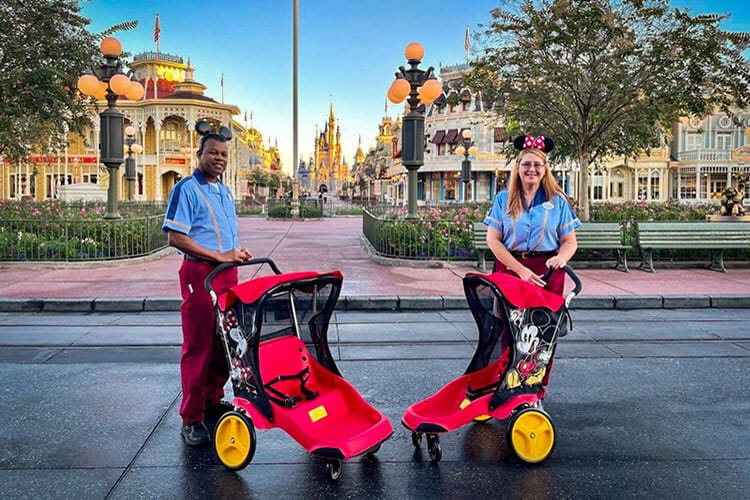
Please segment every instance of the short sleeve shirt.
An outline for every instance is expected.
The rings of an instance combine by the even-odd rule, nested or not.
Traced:
[[[513,220],[508,212],[508,190],[501,191],[496,197],[484,221],[486,225],[499,231],[502,235],[502,242],[510,252],[547,251],[556,251],[560,246],[559,241],[561,237],[578,228],[581,224],[567,199],[557,193],[551,202],[546,200],[546,195],[543,189],[539,189],[530,207],[523,210],[518,219]]]
[[[221,182],[212,183],[207,180],[200,170],[196,169],[191,176],[182,179],[173,187],[168,199],[167,209],[162,228],[165,232],[171,230],[186,234],[197,243],[207,248],[220,252],[224,252],[239,247],[239,229],[234,200],[230,189]]]

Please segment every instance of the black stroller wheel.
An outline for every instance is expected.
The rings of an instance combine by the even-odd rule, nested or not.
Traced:
[[[439,436],[436,434],[427,434],[427,441],[428,453],[433,464],[437,464],[441,460],[442,456],[442,449],[439,440]]]
[[[341,475],[342,469],[342,464],[341,460],[331,460],[326,462],[326,470],[328,474],[330,479],[334,481],[338,480]]]
[[[420,448],[421,443],[422,439],[422,433],[412,432],[412,443],[415,448]]]

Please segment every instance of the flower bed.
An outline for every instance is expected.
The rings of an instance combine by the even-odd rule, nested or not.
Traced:
[[[18,202],[2,200],[0,204],[0,261],[70,261],[115,259],[146,255],[166,247],[166,236],[161,230],[164,206],[157,204],[124,203],[120,206],[121,220],[102,220],[106,209],[104,203],[65,203],[55,200],[44,202]]]

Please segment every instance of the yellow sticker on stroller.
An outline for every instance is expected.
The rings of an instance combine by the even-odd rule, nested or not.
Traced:
[[[308,412],[310,418],[312,422],[316,422],[324,418],[328,415],[326,410],[324,406],[320,406],[313,409]]]

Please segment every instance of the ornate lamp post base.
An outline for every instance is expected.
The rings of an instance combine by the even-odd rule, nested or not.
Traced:
[[[107,164],[107,168],[109,175],[109,182],[107,198],[107,211],[103,218],[106,220],[111,220],[122,219],[122,216],[119,214],[117,200],[118,193],[117,186],[119,165],[115,165]]]
[[[300,212],[299,189],[299,180],[295,177],[292,183],[292,190],[291,213],[291,218],[300,218]]]

